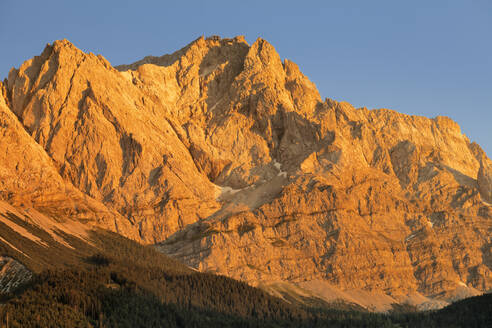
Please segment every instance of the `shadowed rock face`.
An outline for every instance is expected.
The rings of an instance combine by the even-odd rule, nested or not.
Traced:
[[[296,283],[322,280],[343,290],[361,289],[397,295],[416,293],[450,299],[463,287],[484,291],[492,288],[491,217],[491,162],[483,151],[462,134],[458,125],[447,117],[428,118],[404,115],[387,109],[369,110],[329,99],[322,101],[316,88],[290,60],[282,61],[271,44],[259,38],[251,47],[240,36],[233,39],[201,38],[171,55],[145,58],[133,64],[113,68],[101,55],[85,54],[65,40],[47,46],[41,55],[12,70],[2,86],[0,126],[0,181],[2,198],[17,206],[31,206],[52,215],[82,218],[145,243],[158,243],[159,249],[202,271],[213,271],[256,284],[280,281]]]
[[[483,198],[484,198],[486,202],[492,203],[492,165],[489,160],[489,164],[486,161],[482,161],[481,164],[478,174],[477,180],[478,182],[478,186]]]
[[[23,265],[17,261],[9,257],[0,256],[0,294],[5,293],[13,292],[16,288],[30,280],[33,274]]]

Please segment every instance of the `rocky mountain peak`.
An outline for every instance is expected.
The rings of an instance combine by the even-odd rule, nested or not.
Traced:
[[[280,57],[273,46],[265,40],[259,37],[251,46],[245,60],[245,69],[249,69],[254,66],[259,65],[259,68],[269,68],[272,70],[281,70],[282,64]]]
[[[20,207],[32,207],[48,215],[69,219],[82,219],[145,243],[157,244],[161,250],[202,271],[213,271],[256,284],[270,285],[281,281],[311,291],[321,286],[342,293],[382,293],[395,302],[431,298],[446,300],[491,289],[492,283],[490,180],[490,160],[478,145],[471,143],[455,122],[442,116],[434,119],[403,114],[387,109],[371,110],[328,99],[323,102],[315,85],[289,60],[282,61],[272,45],[260,38],[249,46],[243,37],[227,39],[216,37],[200,38],[174,53],[157,57],[149,56],[135,63],[114,68],[101,55],[86,54],[65,40],[53,42],[39,55],[12,70],[3,86],[0,108],[0,171],[1,199]]]

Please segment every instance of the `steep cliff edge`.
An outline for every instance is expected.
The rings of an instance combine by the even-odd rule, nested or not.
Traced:
[[[84,214],[92,222],[146,243],[158,243],[159,249],[200,270],[217,272],[255,284],[292,283],[307,289],[319,281],[344,291],[380,292],[398,300],[416,294],[447,300],[492,289],[492,221],[490,160],[477,144],[471,143],[456,123],[446,117],[428,118],[405,115],[387,109],[371,110],[328,99],[323,101],[313,83],[301,73],[296,64],[280,58],[273,46],[260,38],[250,47],[242,37],[228,39],[200,38],[170,56],[152,57],[114,69],[101,55],[86,54],[65,40],[47,46],[41,55],[12,70],[3,87],[2,116],[13,122],[2,125],[3,139],[14,133],[20,134],[0,144],[2,172],[2,198],[18,206],[29,205],[44,211],[60,211],[60,204],[73,204],[74,213],[85,207]],[[17,156],[8,146],[20,140],[30,145],[29,157]],[[34,170],[44,173],[36,181],[26,174]],[[57,203],[45,195],[66,195]],[[64,188],[71,193],[50,192]]]

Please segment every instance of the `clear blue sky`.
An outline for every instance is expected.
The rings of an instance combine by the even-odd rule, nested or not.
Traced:
[[[83,50],[102,54],[114,65],[132,62],[150,54],[157,55],[173,52],[201,35],[219,35],[225,37],[244,35],[250,44],[258,37],[264,38],[275,46],[281,57],[293,60],[318,87],[322,96],[350,102],[356,107],[389,108],[406,113],[428,116],[447,115],[459,123],[463,131],[473,141],[477,141],[492,157],[492,0],[434,1],[285,1],[264,0],[260,1],[88,1],[45,1],[0,0],[0,79],[6,77],[10,68],[41,52],[45,44],[65,37]]]

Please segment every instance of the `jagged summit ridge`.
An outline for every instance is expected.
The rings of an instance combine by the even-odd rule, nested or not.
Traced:
[[[477,144],[470,143],[457,124],[446,117],[428,118],[401,114],[390,110],[355,109],[347,103],[321,98],[315,86],[290,60],[282,60],[271,44],[260,38],[250,46],[240,37],[229,39],[201,37],[173,54],[149,58],[115,69],[101,55],[86,54],[64,39],[47,46],[41,55],[12,70],[2,87],[4,96],[0,103],[5,123],[0,125],[3,137],[16,134],[17,153],[5,142],[0,147],[3,199],[17,206],[31,206],[54,215],[81,217],[145,243],[160,243],[160,249],[203,271],[215,271],[256,284],[281,281],[305,285],[318,280],[344,290],[355,289],[384,292],[395,297],[415,293],[448,299],[463,287],[467,293],[489,290],[492,283],[491,260],[490,160]],[[31,177],[21,174],[33,170],[38,178],[32,189]],[[23,157],[25,153],[37,154],[38,158]],[[54,204],[71,204],[62,208]]]
[[[134,70],[140,66],[146,64],[152,64],[162,66],[168,66],[175,61],[179,59],[183,55],[192,47],[207,47],[211,44],[217,45],[218,44],[222,45],[226,44],[229,45],[233,45],[239,43],[249,46],[245,40],[244,36],[238,36],[231,39],[222,39],[217,36],[213,36],[206,39],[202,36],[194,41],[172,54],[166,54],[158,57],[150,55],[145,57],[141,60],[139,60],[131,64],[126,65],[122,65],[116,66],[116,69],[121,70],[119,71]]]

